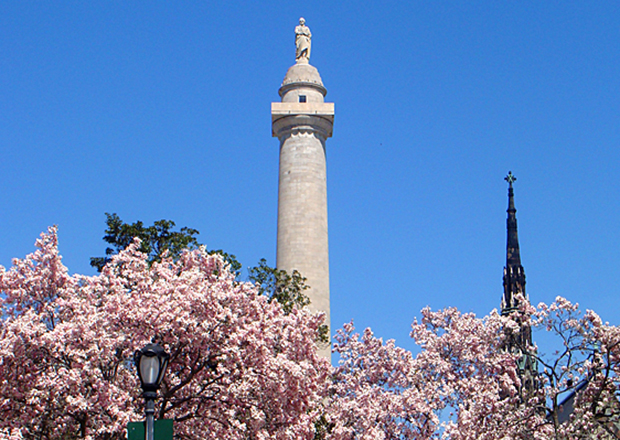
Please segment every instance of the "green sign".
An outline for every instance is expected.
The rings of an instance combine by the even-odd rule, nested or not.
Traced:
[[[154,440],[173,440],[173,419],[161,419],[159,420],[155,420],[154,427]],[[145,440],[145,422],[129,422],[127,426],[128,440]]]

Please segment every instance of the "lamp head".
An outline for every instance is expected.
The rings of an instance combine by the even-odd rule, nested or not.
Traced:
[[[140,350],[137,350],[134,355],[134,359],[140,381],[144,392],[156,392],[159,388],[167,367],[170,355],[158,344],[154,344],[150,343]]]

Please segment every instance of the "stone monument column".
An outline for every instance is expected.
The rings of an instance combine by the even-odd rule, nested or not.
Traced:
[[[281,102],[274,102],[271,107],[273,136],[280,140],[279,188],[278,195],[277,267],[290,273],[296,269],[306,278],[309,289],[305,291],[311,301],[309,309],[314,312],[324,312],[326,316],[325,324],[330,325],[330,307],[326,170],[326,139],[331,137],[334,117],[334,104],[323,102],[327,91],[316,68],[309,64],[311,33],[302,18],[296,28],[296,64],[289,68],[279,91]],[[330,343],[318,348],[323,357],[331,359]]]

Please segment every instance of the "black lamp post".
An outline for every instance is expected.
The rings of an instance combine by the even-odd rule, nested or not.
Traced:
[[[165,374],[168,363],[170,357],[159,344],[147,344],[143,349],[135,351],[134,359],[143,391],[146,405],[146,425],[145,440],[154,440],[154,418],[155,406],[154,402],[157,397],[157,391]]]

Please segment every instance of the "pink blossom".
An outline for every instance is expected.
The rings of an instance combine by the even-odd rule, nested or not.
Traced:
[[[208,255],[203,251],[186,252],[177,262],[167,259],[150,267],[136,242],[114,258],[98,277],[70,276],[58,253],[56,228],[51,229],[37,241],[37,251],[22,260],[15,260],[12,268],[0,271],[0,289],[5,295],[1,308],[5,319],[0,325],[0,428],[3,439],[32,438],[61,439],[82,437],[97,439],[123,438],[127,422],[143,420],[142,400],[136,374],[130,360],[134,351],[155,338],[171,355],[171,362],[158,399],[157,417],[175,419],[175,432],[183,438],[220,439],[270,438],[274,439],[313,438],[313,413],[325,395],[330,366],[316,354],[315,343],[322,318],[299,309],[286,314],[276,302],[269,303],[251,284],[237,282],[220,257]]]

